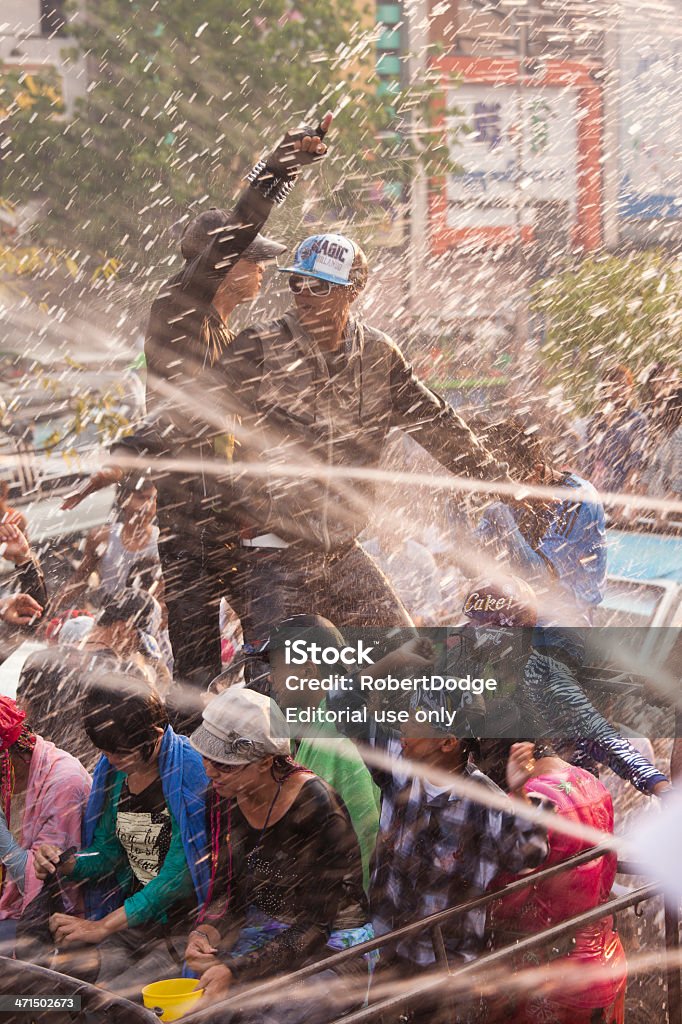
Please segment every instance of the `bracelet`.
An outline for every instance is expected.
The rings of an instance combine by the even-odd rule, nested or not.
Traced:
[[[245,178],[263,197],[276,204],[281,205],[291,190],[295,182],[295,176],[290,178],[278,175],[268,169],[265,160],[260,160]]]
[[[195,933],[195,932],[202,935],[206,938],[208,942],[211,942],[210,936],[202,929],[200,928],[195,928],[191,930],[190,934]]]

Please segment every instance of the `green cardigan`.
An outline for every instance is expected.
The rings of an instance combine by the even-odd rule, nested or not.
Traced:
[[[82,852],[99,853],[97,857],[77,858],[71,878],[76,881],[91,879],[100,879],[108,875],[114,875],[124,896],[123,904],[129,927],[136,927],[150,922],[167,923],[169,909],[178,902],[194,898],[194,888],[187,864],[181,836],[176,820],[171,814],[171,843],[163,864],[157,876],[148,882],[143,888],[131,895],[136,881],[125,852],[116,835],[116,815],[125,774],[121,772],[115,772],[112,786],[95,831],[92,844]]]

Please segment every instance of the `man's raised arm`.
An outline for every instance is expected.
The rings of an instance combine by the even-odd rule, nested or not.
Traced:
[[[248,176],[249,184],[240,194],[227,222],[217,230],[210,245],[187,262],[180,285],[182,290],[191,292],[206,301],[210,301],[221,282],[265,224],[274,206],[282,203],[293,186],[302,168],[322,159],[328,150],[323,140],[331,124],[333,114],[327,113],[316,128],[307,126],[288,132],[272,152],[256,164]]]

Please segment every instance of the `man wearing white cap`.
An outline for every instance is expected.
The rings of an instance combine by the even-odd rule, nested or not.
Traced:
[[[388,432],[395,427],[405,430],[447,469],[458,475],[508,480],[506,465],[497,462],[450,406],[421,382],[391,339],[353,314],[352,307],[367,282],[368,264],[362,249],[346,236],[320,233],[300,242],[292,264],[277,269],[287,274],[295,305],[280,319],[242,331],[220,362],[240,427],[234,457],[236,468],[234,514],[243,531],[227,596],[242,620],[247,640],[264,638],[273,624],[290,614],[316,612],[343,627],[393,626],[410,623],[409,617],[381,571],[355,540],[369,520],[374,498],[372,479],[353,477],[353,470],[377,471]]]

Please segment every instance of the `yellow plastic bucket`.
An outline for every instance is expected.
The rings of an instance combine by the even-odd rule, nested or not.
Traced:
[[[191,1010],[192,1006],[203,996],[203,990],[196,987],[199,982],[195,979],[173,979],[149,984],[142,989],[143,1002],[145,1007],[152,1010],[163,1010],[160,1020],[165,1022],[176,1021]]]

